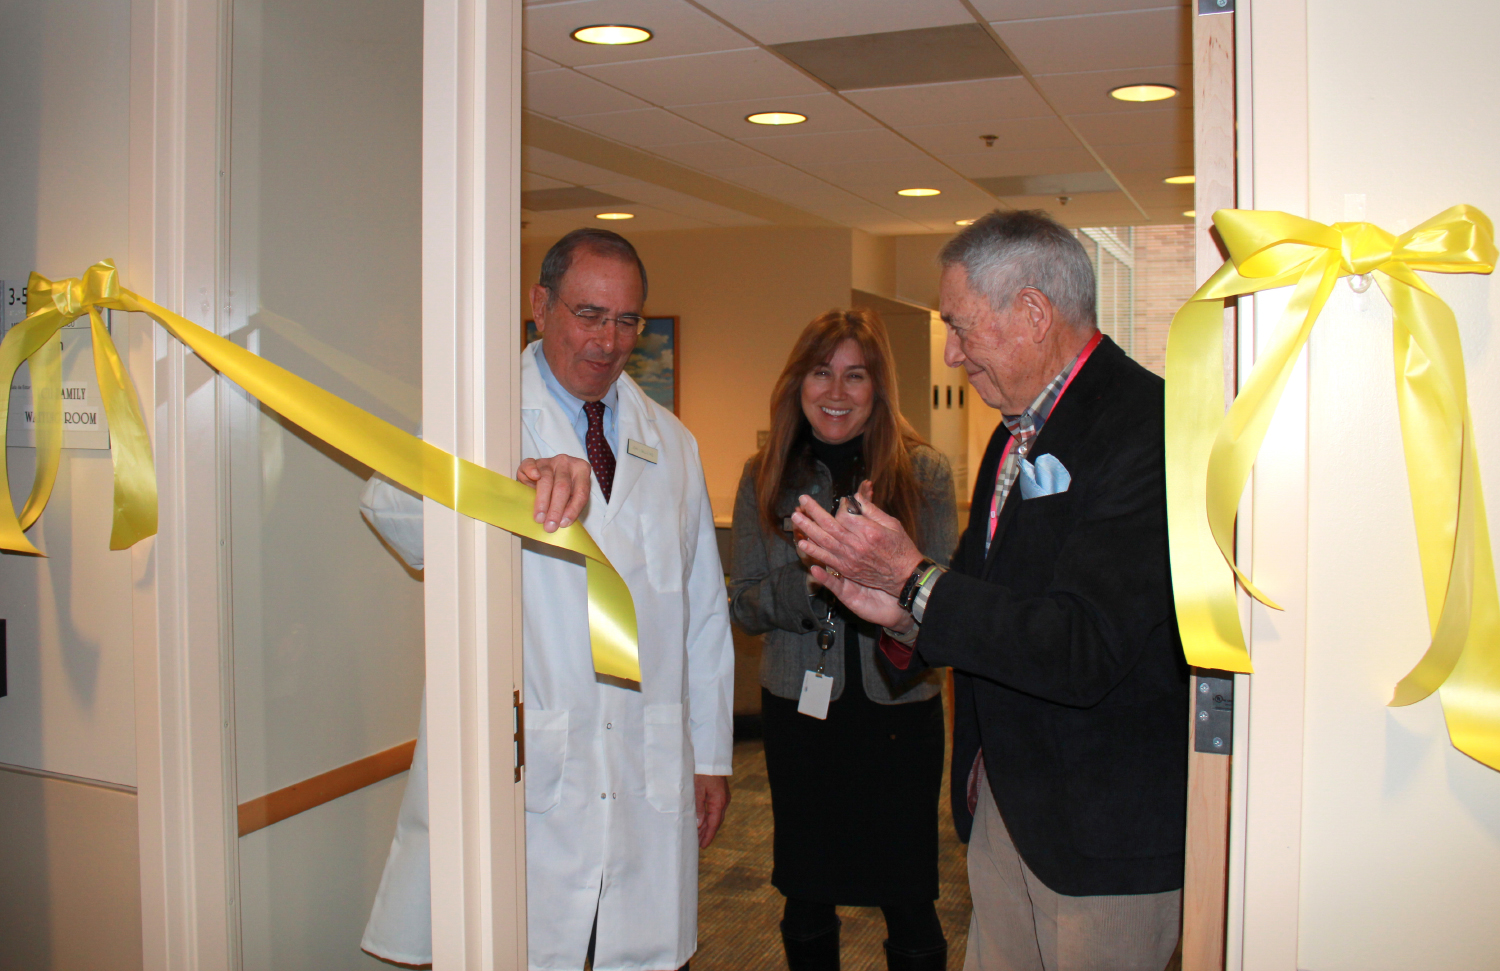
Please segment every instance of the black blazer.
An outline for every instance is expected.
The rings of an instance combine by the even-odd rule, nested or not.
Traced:
[[[1188,674],[1176,628],[1169,573],[1163,457],[1163,381],[1134,362],[1106,336],[1078,373],[1039,434],[1028,457],[1052,453],[1072,475],[1067,492],[1025,500],[1015,486],[1001,512],[994,543],[985,556],[985,529],[996,471],[1009,434],[1003,424],[995,431],[980,469],[969,520],[948,573],[933,587],[915,650],[926,665],[954,667],[956,692],[952,790],[954,821],[965,840],[971,827],[965,783],[981,744],[992,793],[1021,857],[1051,890],[1068,895],[1152,893],[1182,887],[1189,713]]]

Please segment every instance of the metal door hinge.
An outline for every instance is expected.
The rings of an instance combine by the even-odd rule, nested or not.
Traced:
[[[1228,755],[1232,751],[1233,729],[1233,700],[1234,682],[1232,676],[1222,677],[1193,676],[1195,742],[1194,747],[1196,752]]]
[[[513,696],[514,730],[513,738],[514,744],[514,782],[520,783],[525,759],[524,720],[524,707],[519,690],[514,690]]]

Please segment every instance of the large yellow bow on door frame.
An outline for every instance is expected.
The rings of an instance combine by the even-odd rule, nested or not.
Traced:
[[[110,434],[114,474],[114,514],[110,549],[124,549],[157,531],[157,495],[151,448],[134,387],[98,312],[110,309],[147,314],[215,369],[288,420],[393,481],[457,511],[527,539],[582,555],[586,559],[589,615],[593,660],[597,673],[640,681],[636,617],[632,597],[622,578],[579,522],[548,535],[532,518],[534,492],[519,482],[447,453],[119,285],[117,269],[108,260],[92,266],[82,278],[53,282],[32,273],[28,291],[30,314],[0,341],[0,379],[8,389],[19,364],[30,359],[36,419],[37,468],[31,493],[19,519],[9,501],[0,502],[0,549],[40,554],[23,533],[42,515],[60,463],[61,423],[60,328],[87,312],[91,320],[95,365]],[[9,394],[0,394],[0,496],[9,496],[4,447],[9,405]]]
[[[1500,768],[1500,611],[1468,403],[1460,337],[1453,312],[1414,271],[1490,273],[1497,261],[1491,221],[1474,207],[1459,205],[1396,237],[1369,223],[1323,224],[1276,211],[1219,210],[1213,218],[1231,257],[1174,317],[1168,341],[1166,372],[1166,458],[1171,559],[1178,623],[1190,665],[1248,673],[1251,669],[1237,610],[1235,579],[1260,602],[1276,607],[1234,564],[1234,522],[1240,497],[1286,381],[1335,283],[1342,276],[1372,274],[1392,305],[1397,396],[1432,638],[1424,657],[1396,687],[1391,705],[1411,705],[1439,689],[1454,746],[1492,768]],[[1225,298],[1286,286],[1296,286],[1279,323],[1228,412],[1224,413],[1222,310]]]

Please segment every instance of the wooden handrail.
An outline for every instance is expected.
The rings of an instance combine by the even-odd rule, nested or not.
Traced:
[[[241,837],[393,776],[410,768],[416,743],[414,739],[241,804],[238,808],[238,829]]]

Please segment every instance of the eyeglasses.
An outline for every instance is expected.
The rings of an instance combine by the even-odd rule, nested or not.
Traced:
[[[622,314],[612,318],[593,308],[575,309],[569,306],[558,297],[559,302],[581,322],[581,328],[587,333],[597,333],[603,330],[606,325],[612,323],[620,330],[629,330],[638,335],[644,331],[645,319],[638,314]]]

